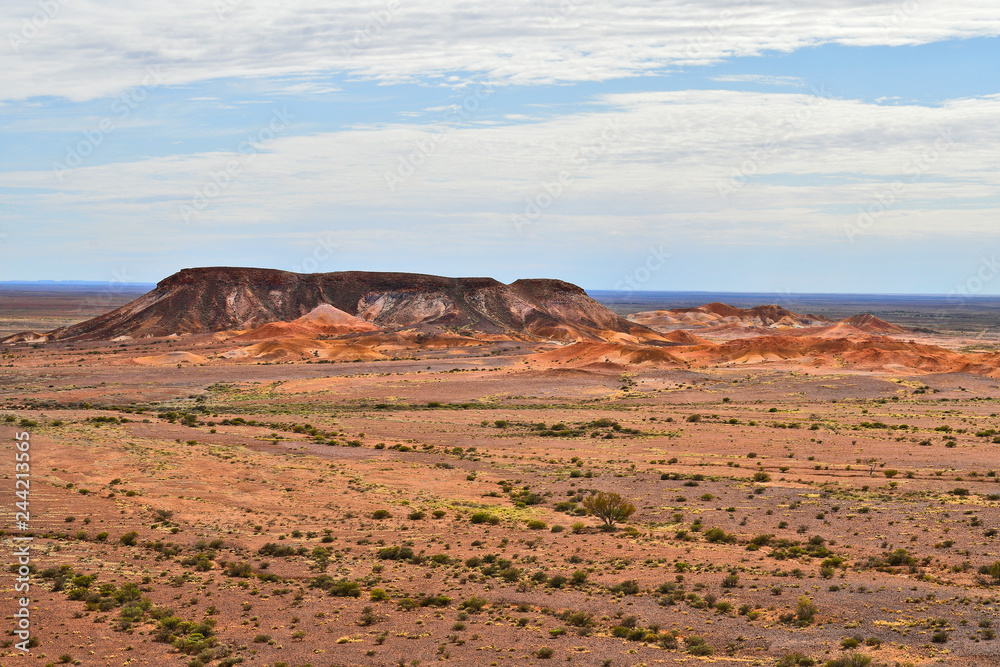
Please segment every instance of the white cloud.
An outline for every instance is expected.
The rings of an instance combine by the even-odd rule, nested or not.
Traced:
[[[726,91],[686,91],[605,95],[594,110],[534,122],[456,127],[442,122],[434,126],[398,123],[302,136],[279,135],[254,154],[234,150],[80,168],[59,185],[49,172],[8,173],[0,177],[0,186],[28,189],[27,193],[0,195],[0,202],[14,210],[30,210],[52,234],[125,234],[153,244],[200,243],[211,234],[252,234],[336,228],[352,236],[404,234],[415,251],[438,252],[442,237],[472,245],[523,242],[593,247],[595,238],[606,238],[609,245],[644,239],[712,239],[721,244],[791,241],[819,244],[845,241],[845,227],[857,221],[859,209],[877,205],[894,182],[903,186],[864,231],[867,237],[967,237],[994,232],[1000,176],[994,166],[1000,147],[1000,96],[955,100],[941,106],[888,106],[795,93],[757,93]],[[186,224],[179,212],[234,160],[239,172]],[[510,218],[557,188],[560,173],[565,173],[563,192],[519,235]],[[79,230],[79,217],[101,221],[96,229]],[[400,181],[387,188],[387,174]]]
[[[297,84],[314,77],[321,92],[332,72],[387,82],[432,79],[454,86],[469,78],[521,84],[602,80],[664,71],[674,66],[703,64],[725,58],[831,43],[863,46],[917,44],[947,39],[1000,34],[1000,18],[994,3],[981,0],[945,3],[860,1],[803,3],[793,0],[733,4],[727,1],[641,0],[565,4],[564,0],[511,0],[501,3],[469,3],[465,0],[182,0],[104,4],[96,0],[52,1],[60,8],[50,19],[41,14],[36,0],[19,0],[0,3],[0,50],[6,52],[0,74],[0,97],[11,100],[54,95],[78,101],[113,95],[141,83],[146,67],[162,66],[165,83],[179,85],[223,77],[296,77]]]
[[[755,83],[764,85],[779,86],[805,87],[804,81],[798,77],[745,74],[741,75],[725,75],[712,77],[712,80],[719,82]]]

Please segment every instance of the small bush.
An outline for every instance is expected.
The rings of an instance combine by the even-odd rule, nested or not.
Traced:
[[[225,571],[225,574],[230,577],[248,578],[253,575],[253,568],[248,562],[232,562],[227,564]]]
[[[607,528],[611,528],[617,523],[627,520],[636,510],[635,506],[628,502],[617,493],[600,492],[584,498],[582,504],[587,511],[601,519]]]
[[[458,605],[460,608],[475,613],[480,611],[489,604],[485,598],[474,596]]]
[[[854,653],[827,662],[825,667],[867,667],[872,663],[872,658],[863,654],[858,653]]]

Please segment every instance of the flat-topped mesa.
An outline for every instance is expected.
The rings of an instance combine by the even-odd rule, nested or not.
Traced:
[[[507,285],[488,277],[455,278],[411,273],[350,271],[312,274],[301,274],[278,270],[235,267],[187,268],[159,282],[155,289],[116,310],[87,321],[51,332],[52,339],[80,338],[109,339],[121,336],[137,337],[252,329],[274,322],[293,322],[326,305],[385,330],[452,327],[497,334],[511,333],[563,340],[605,339],[609,333],[654,341],[660,337],[646,327],[625,320],[591,299],[581,287],[559,280],[523,279]]]

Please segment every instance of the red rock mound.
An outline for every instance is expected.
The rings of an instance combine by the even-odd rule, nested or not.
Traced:
[[[626,365],[647,365],[671,367],[684,366],[684,361],[663,347],[643,346],[636,346],[617,343],[603,343],[579,342],[534,355],[536,361],[546,363],[557,363],[577,367],[606,363]]]
[[[631,321],[662,331],[684,327],[772,328],[783,329],[810,327],[830,323],[826,318],[810,315],[800,315],[777,305],[763,305],[748,309],[737,308],[723,303],[715,302],[696,307],[642,312],[628,316]]]
[[[235,330],[254,330],[272,323],[286,323],[271,329],[252,332],[259,337],[297,337],[315,330],[360,330],[359,319],[377,328],[394,330],[415,327],[432,331],[467,328],[477,332],[565,340],[604,340],[606,332],[628,336],[635,340],[662,340],[654,331],[621,318],[589,297],[582,288],[559,280],[522,280],[506,285],[490,278],[456,278],[404,273],[347,272],[301,274],[265,269],[215,267],[184,270],[160,282],[154,290],[116,310],[83,323],[51,332],[53,338],[108,339],[124,335],[136,337]]]
[[[908,330],[885,321],[869,313],[863,313],[840,321],[841,324],[848,325],[865,332],[879,334],[895,334],[904,333]]]
[[[377,331],[378,327],[366,321],[351,315],[328,304],[320,304],[308,313],[290,322],[272,322],[240,335],[233,339],[238,341],[265,340],[292,337],[303,337]]]
[[[668,341],[685,345],[706,345],[711,343],[709,341],[686,330],[675,330],[663,335],[664,339]]]

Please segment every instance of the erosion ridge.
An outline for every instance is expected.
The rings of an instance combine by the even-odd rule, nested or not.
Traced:
[[[328,306],[385,331],[413,328],[431,331],[444,328],[463,329],[489,334],[515,334],[555,340],[603,340],[609,338],[657,342],[662,338],[645,326],[627,321],[590,298],[581,287],[556,279],[518,280],[508,285],[487,277],[455,278],[410,273],[354,271],[308,274],[266,269],[231,267],[187,268],[160,281],[153,290],[118,309],[86,321],[44,334],[44,339],[111,339],[122,336],[147,337],[253,329],[272,323],[297,321],[321,306]]]
[[[831,324],[830,320],[823,317],[809,314],[803,315],[795,313],[777,305],[762,305],[747,309],[738,308],[724,303],[714,302],[695,307],[641,312],[630,315],[628,320],[646,325],[658,330],[673,329],[679,327],[721,327],[786,329],[810,327]]]

